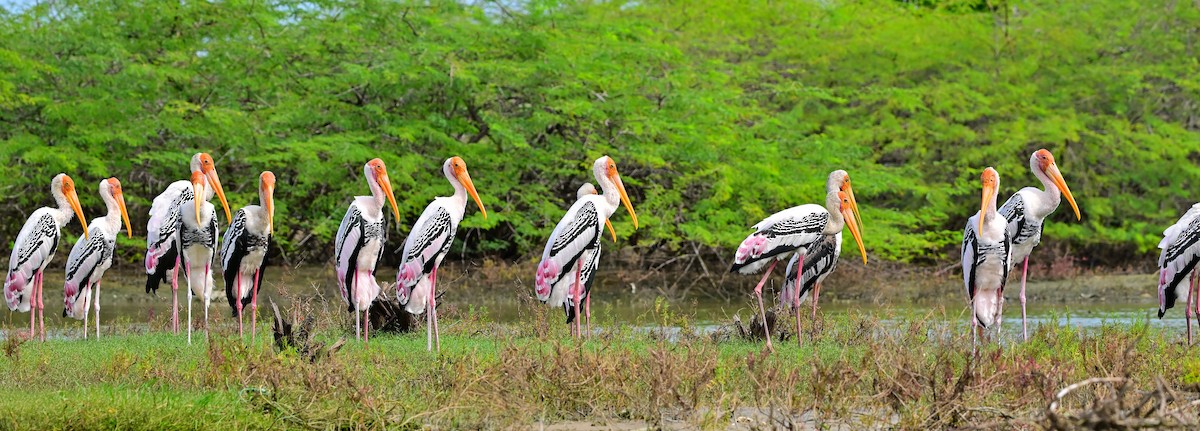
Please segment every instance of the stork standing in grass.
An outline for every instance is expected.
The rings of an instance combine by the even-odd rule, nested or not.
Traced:
[[[591,317],[590,308],[590,293],[594,284],[596,272],[598,268],[599,258],[599,253],[590,253],[590,257],[584,262],[578,275],[578,284],[582,285],[583,297],[583,310],[581,316],[586,323],[586,332],[590,338],[592,332],[590,321]],[[599,193],[591,183],[584,183],[577,191],[577,199],[582,199]],[[563,306],[568,326],[576,319],[573,301],[567,301]],[[616,242],[615,231],[610,221],[605,217],[604,223],[614,243]]]
[[[437,324],[436,295],[437,270],[451,247],[459,224],[464,219],[468,195],[475,201],[485,220],[487,216],[463,159],[456,156],[448,159],[443,163],[442,171],[454,190],[454,194],[448,197],[436,197],[423,211],[406,240],[397,277],[396,294],[400,304],[405,306],[406,311],[415,315],[426,313],[427,321],[427,349],[432,351],[435,343],[440,352],[440,340]]]
[[[107,208],[107,214],[98,221],[94,220],[88,235],[79,238],[70,252],[66,265],[66,273],[64,285],[64,307],[63,316],[83,320],[83,338],[87,339],[89,310],[94,310],[95,320],[95,335],[98,340],[100,332],[100,282],[107,269],[111,267],[115,250],[115,242],[121,230],[121,223],[123,219],[128,236],[132,239],[132,232],[120,181],[116,178],[109,178],[99,183],[99,193]],[[91,295],[94,291],[94,301]]]
[[[60,173],[51,181],[51,191],[58,207],[42,207],[32,213],[20,231],[14,243],[4,286],[5,301],[11,311],[31,312],[30,338],[40,335],[41,341],[45,341],[43,278],[45,268],[53,258],[61,238],[61,228],[71,221],[73,215],[77,215],[83,228],[85,238],[89,237],[87,223],[81,209],[73,180],[65,174]]]
[[[1194,304],[1200,303],[1200,284],[1197,284],[1197,264],[1200,260],[1200,203],[1193,205],[1176,223],[1165,230],[1164,235],[1158,246],[1162,250],[1160,255],[1158,291],[1159,303],[1158,318],[1162,318],[1167,310],[1174,307],[1175,303],[1180,296],[1187,295],[1184,307],[1188,344],[1192,345],[1192,334],[1191,321]],[[1181,283],[1190,273],[1190,279],[1185,293],[1180,291],[1186,287]],[[1195,311],[1200,313],[1200,305],[1196,305]]]
[[[835,189],[826,195],[825,206],[809,204],[789,208],[775,213],[753,226],[754,231],[739,245],[730,271],[745,274],[754,274],[766,266],[766,272],[755,288],[755,294],[758,300],[768,349],[773,350],[769,329],[766,324],[765,309],[762,298],[762,288],[777,263],[793,252],[801,254],[797,267],[805,267],[804,256],[828,236],[835,236],[845,227],[849,228],[861,250],[863,250],[862,241],[855,215],[856,207],[850,193]],[[796,314],[796,336],[799,343],[800,326],[799,313],[799,289],[794,289],[792,299]]]
[[[335,264],[341,296],[355,316],[356,337],[366,341],[369,337],[369,307],[382,291],[375,278],[376,266],[383,252],[387,239],[387,223],[383,212],[386,204],[390,204],[398,223],[399,213],[386,167],[381,159],[376,158],[364,165],[364,176],[371,191],[371,196],[356,196],[350,205],[342,221],[335,239]],[[365,324],[367,331],[362,332]]]
[[[1007,221],[1007,233],[1012,241],[1012,257],[1009,270],[1018,262],[1022,262],[1021,283],[1019,298],[1021,303],[1023,338],[1028,339],[1026,308],[1026,283],[1029,256],[1034,248],[1040,243],[1044,219],[1054,212],[1060,204],[1061,196],[1065,196],[1077,219],[1081,218],[1079,209],[1051,153],[1045,149],[1040,149],[1032,154],[1029,162],[1031,170],[1043,185],[1043,189],[1032,187],[1023,188],[1009,198],[998,211]]]
[[[180,266],[178,231],[184,209],[182,203],[193,199],[193,188],[190,180],[180,180],[170,184],[167,189],[157,196],[153,201],[147,226],[147,249],[145,261],[145,267],[147,275],[146,293],[156,292],[160,283],[170,277],[173,297],[172,314],[172,330],[177,334],[179,330],[178,277]],[[196,153],[191,159],[189,172],[201,171],[208,183],[202,201],[210,201],[215,194],[219,199],[229,220],[230,212],[212,157],[206,153]]]
[[[209,332],[209,307],[213,298],[214,284],[212,266],[219,235],[215,206],[200,197],[211,196],[206,190],[209,180],[204,172],[197,170],[192,173],[191,182],[193,192],[190,198],[185,198],[180,204],[181,214],[179,226],[177,230],[181,261],[181,265],[184,270],[188,288],[187,341],[191,345],[192,323],[192,308],[193,296],[199,296],[204,306],[205,335],[207,340]]]
[[[251,328],[252,340],[256,338],[257,298],[266,264],[265,258],[270,244],[273,227],[275,176],[271,171],[261,172],[258,190],[260,204],[246,206],[236,212],[222,242],[220,251],[227,298],[233,313],[239,320],[239,337],[243,330],[243,308],[248,305],[252,311]]]
[[[971,305],[973,350],[974,355],[980,326],[984,329],[1000,323],[1004,299],[1003,291],[1009,271],[1012,254],[1012,241],[1006,228],[1007,222],[997,211],[996,204],[999,185],[999,174],[991,167],[987,167],[981,175],[982,187],[982,199],[980,211],[969,219],[965,228],[962,246],[962,266],[966,291]]]
[[[779,303],[789,305],[795,309],[811,293],[812,317],[815,321],[815,317],[821,284],[835,268],[840,255],[842,243],[842,230],[838,229],[834,235],[824,235],[822,239],[805,249],[805,253],[794,253],[787,266],[785,280],[780,291]],[[846,192],[854,213],[854,222],[861,235],[862,226],[857,204],[853,194],[849,174],[843,170],[837,170],[830,173],[826,185],[826,194],[838,191]],[[798,280],[799,273],[796,269],[802,259],[804,263],[803,278]],[[859,242],[859,248],[865,265],[866,253]],[[799,295],[795,294],[799,287]]]
[[[574,203],[556,226],[547,242],[535,276],[535,292],[539,300],[552,307],[558,307],[568,304],[573,305],[573,315],[580,316],[580,301],[583,297],[582,277],[586,271],[584,267],[587,263],[599,258],[602,227],[622,203],[630,213],[635,229],[638,225],[637,218],[614,161],[609,156],[602,156],[593,163],[593,174],[604,194],[599,195],[585,195]],[[575,326],[572,330],[576,336],[581,335],[579,319],[574,319]]]

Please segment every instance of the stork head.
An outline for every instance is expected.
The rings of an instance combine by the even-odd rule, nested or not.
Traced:
[[[1078,220],[1081,219],[1081,214],[1072,194],[1065,181],[1056,163],[1052,154],[1046,149],[1040,149],[1032,154],[1030,162],[1032,169],[1041,172],[1052,181],[1054,185],[1063,195],[1067,200]]]
[[[369,182],[378,188],[384,195],[392,208],[398,224],[400,219],[398,208],[385,164],[381,159],[375,158],[370,161],[364,166],[364,170]]]
[[[62,196],[78,218],[83,228],[84,232],[85,238],[89,237],[87,222],[81,208],[78,197],[74,181],[69,176],[64,173],[59,173],[52,181],[52,193]]]
[[[476,202],[485,220],[487,217],[487,213],[485,208],[482,204],[467,168],[464,160],[457,156],[447,159],[444,163],[444,172],[450,180],[462,185],[465,190],[472,198]]]
[[[132,239],[132,230],[129,218],[121,184],[117,178],[112,177],[102,181],[102,192],[104,192],[103,188],[107,188],[107,192],[116,203],[120,212],[123,221],[125,225],[128,236]]]

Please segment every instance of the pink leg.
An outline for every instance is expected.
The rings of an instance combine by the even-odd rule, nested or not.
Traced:
[[[260,270],[256,270],[253,283],[251,308],[252,312],[252,343],[256,338],[257,303],[257,292],[260,288],[259,284],[260,280]]]
[[[1026,342],[1028,339],[1027,321],[1026,302],[1026,282],[1028,267],[1028,255],[1024,260],[1022,273],[1021,286],[1019,296],[1022,309],[1022,321],[1023,337]]]
[[[582,317],[580,313],[580,304],[582,300],[581,272],[582,270],[582,259],[577,259],[577,263],[576,278],[574,286],[574,299],[573,304],[575,315],[574,328],[577,338],[581,336],[581,321]]]
[[[242,312],[243,308],[242,304],[241,281],[241,274],[239,270],[236,276],[235,285],[235,299],[236,297],[235,306],[239,320],[239,337],[244,337],[243,328]]]
[[[363,320],[364,340],[364,344],[369,345],[369,330],[370,326],[369,313],[369,308],[370,308],[369,304],[365,311],[364,309],[363,316],[364,314]]]
[[[803,254],[800,254],[797,269],[798,272],[793,294],[793,307],[795,315],[796,325],[796,331],[795,335],[799,346],[801,343],[801,338],[800,305],[800,289],[801,291],[804,263],[805,258]],[[815,297],[813,298],[814,310],[813,316],[815,320]]]
[[[36,322],[37,310],[36,296],[37,294],[37,275],[36,272],[31,282],[30,295],[29,299],[31,316],[29,336],[30,340],[35,339],[37,332]]]
[[[205,306],[205,331],[206,341],[208,341],[210,333],[209,328],[208,314],[209,300],[208,298],[202,298]],[[204,276],[205,284],[209,279],[211,263],[206,263],[205,267]],[[208,291],[206,286],[203,291]]]
[[[359,273],[356,268],[355,270],[353,278],[353,284],[349,290],[350,294],[350,301],[353,305],[356,301],[355,296],[356,289],[358,285],[357,281]],[[355,324],[356,336],[356,340],[362,340],[361,328],[361,324],[359,320],[359,314],[357,308],[355,310],[356,326]]]
[[[1193,303],[1200,304],[1200,274],[1197,274],[1197,269],[1192,271],[1189,287],[1189,292],[1187,301],[1188,303],[1187,307],[1191,307]],[[1188,323],[1189,337],[1189,345],[1191,344],[1190,329],[1190,322]],[[1200,316],[1199,314],[1197,320],[1199,326],[1200,324]]]
[[[768,349],[772,352],[774,352],[773,346],[765,314],[765,308],[762,297],[762,288],[769,277],[778,261],[774,259],[765,272],[763,277],[755,288],[755,292],[760,306],[760,316],[766,338],[766,342]]]
[[[95,321],[95,331],[96,340],[99,340],[100,334],[100,281],[97,281],[94,287],[95,295],[94,302],[93,302]],[[85,327],[85,334],[87,332]]]
[[[431,274],[431,281],[430,296],[432,305],[430,311],[432,317],[434,332],[434,340],[437,351],[440,351],[440,337],[436,306],[436,283],[438,267],[435,266]]]
[[[42,342],[46,342],[46,332],[44,320],[44,273],[40,270],[37,274],[37,291],[38,293],[37,298],[38,304],[39,326],[40,338]]]
[[[178,288],[178,278],[180,266],[180,257],[177,255],[174,267],[172,273],[172,291],[173,295],[172,316],[172,329],[175,334],[179,334],[179,319]]]
[[[1192,343],[1192,331],[1191,327],[1192,305],[1192,293],[1196,278],[1195,272],[1192,272],[1189,284],[1188,293],[1186,299],[1185,312],[1185,316],[1187,328],[1187,340],[1189,347]]]
[[[433,347],[433,310],[435,305],[432,293],[426,300],[428,309],[425,314],[427,319],[427,351],[432,351]]]
[[[972,346],[972,355],[973,357],[977,355],[978,321],[977,317],[975,315],[974,298],[972,298],[970,306],[969,317],[971,320]]]

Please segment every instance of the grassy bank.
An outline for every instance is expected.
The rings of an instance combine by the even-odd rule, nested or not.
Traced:
[[[917,316],[832,314],[819,321],[816,339],[806,334],[799,348],[793,339],[776,342],[776,354],[764,354],[761,342],[742,339],[730,331],[704,335],[690,328],[687,318],[661,309],[650,327],[683,327],[679,334],[623,327],[583,343],[567,338],[557,319],[535,311],[524,324],[495,325],[478,315],[444,322],[441,354],[425,352],[424,333],[375,336],[368,347],[352,341],[330,357],[311,364],[292,351],[274,352],[264,327],[256,344],[241,340],[227,327],[219,328],[209,341],[186,347],[181,336],[160,333],[119,335],[95,340],[53,340],[43,344],[7,339],[0,365],[0,429],[302,428],[319,429],[468,428],[570,424],[637,424],[725,429],[732,423],[744,428],[784,426],[795,419],[803,427],[844,424],[855,427],[896,426],[905,429],[1007,424],[1038,428],[1054,426],[1047,408],[1060,388],[1095,376],[1128,379],[1123,391],[1102,384],[1085,386],[1065,397],[1056,417],[1069,425],[1073,415],[1096,414],[1098,401],[1123,396],[1120,411],[1138,409],[1138,414],[1170,423],[1197,419],[1191,403],[1200,379],[1200,363],[1179,340],[1181,334],[1144,323],[1081,331],[1069,328],[1038,327],[1027,344],[1007,339],[984,346],[978,359],[972,361],[968,334],[944,322],[955,317],[939,313]],[[319,340],[350,337],[330,319],[318,319]]]

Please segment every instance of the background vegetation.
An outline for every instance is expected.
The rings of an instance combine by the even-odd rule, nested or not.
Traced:
[[[722,260],[756,220],[784,207],[820,201],[825,175],[837,167],[851,171],[864,212],[868,249],[874,258],[929,263],[948,260],[978,199],[977,173],[989,164],[1001,171],[1004,196],[1037,182],[1027,169],[1028,154],[1043,146],[1053,151],[1082,208],[1082,223],[1059,209],[1046,231],[1054,243],[1106,263],[1127,265],[1131,254],[1152,251],[1162,230],[1196,199],[1200,154],[1200,3],[1184,1],[847,1],[729,2],[722,0],[668,1],[368,1],[298,0],[197,2],[50,0],[0,13],[0,161],[0,238],[11,242],[28,212],[49,202],[47,181],[60,170],[75,176],[90,218],[102,209],[93,184],[110,175],[124,181],[135,227],[143,230],[150,200],[171,181],[185,178],[188,155],[201,149],[214,155],[234,208],[253,203],[257,171],[271,169],[278,177],[278,245],[288,260],[325,260],[349,196],[366,193],[360,166],[376,155],[387,161],[401,206],[403,234],[432,196],[451,192],[437,169],[450,154],[465,157],[492,217],[486,220],[470,209],[456,253],[514,258],[535,255],[597,155],[616,158],[643,224],[635,233],[625,214],[615,219],[622,247],[637,247],[640,254],[696,249]]]

